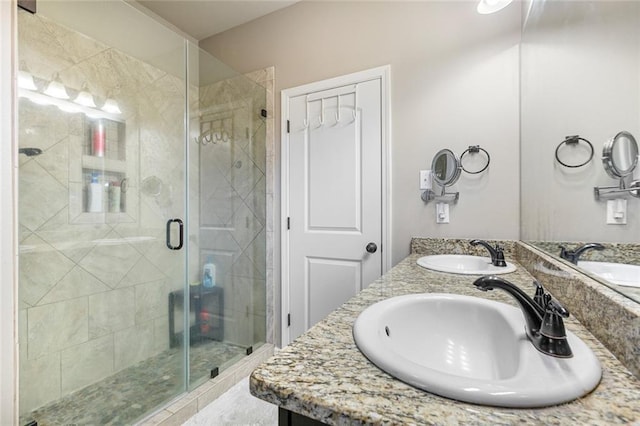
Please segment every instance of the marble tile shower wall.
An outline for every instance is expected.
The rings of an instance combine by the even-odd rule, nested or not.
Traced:
[[[86,149],[86,125],[82,114],[64,112],[54,107],[33,104],[24,98],[19,102],[19,146],[41,148],[43,153],[36,157],[20,156],[19,187],[20,277],[19,283],[20,411],[25,413],[143,360],[168,348],[167,293],[182,286],[181,256],[166,249],[164,231],[166,218],[182,215],[184,200],[183,128],[174,124],[183,122],[184,83],[181,79],[59,25],[41,16],[19,12],[20,67],[27,67],[41,85],[57,71],[65,86],[78,90],[86,83],[93,94],[100,98],[114,97],[122,108],[125,126],[124,151],[117,154],[126,164],[125,174],[129,184],[126,196],[126,211],[109,220],[102,215],[88,219],[81,207],[84,186],[81,158]],[[142,181],[153,176],[159,192],[140,190]]]
[[[266,234],[267,230],[266,201],[266,137],[267,119],[261,115],[261,110],[267,110],[265,91],[265,72],[258,72],[250,76],[239,76],[200,88],[200,108],[198,120],[206,128],[215,128],[219,135],[219,139],[200,144],[200,246],[202,263],[211,255],[216,267],[218,285],[224,288],[224,340],[247,347],[257,342],[265,342],[266,328]]]

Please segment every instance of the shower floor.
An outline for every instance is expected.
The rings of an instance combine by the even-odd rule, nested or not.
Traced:
[[[35,420],[39,426],[54,425],[118,425],[131,424],[176,395],[177,390],[183,387],[182,366],[182,348],[173,348],[121,371],[98,382],[42,407],[20,418],[20,425],[25,425]],[[246,348],[223,342],[209,341],[199,343],[190,347],[190,366],[192,382],[209,377],[211,370],[218,366],[221,371],[231,360],[245,356]]]

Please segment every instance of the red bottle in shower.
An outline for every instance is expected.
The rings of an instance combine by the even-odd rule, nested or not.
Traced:
[[[102,120],[98,120],[93,124],[92,133],[92,156],[103,157],[105,153],[106,133],[104,124]]]

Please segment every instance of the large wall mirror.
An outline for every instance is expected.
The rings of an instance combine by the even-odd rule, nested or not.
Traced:
[[[534,1],[523,5],[523,30],[521,54],[521,240],[535,245],[553,255],[560,257],[560,245],[573,252],[587,243],[601,243],[604,249],[587,249],[580,256],[581,260],[615,264],[622,268],[631,265],[639,269],[627,271],[640,282],[640,265],[640,199],[629,192],[596,199],[594,187],[618,186],[620,181],[605,170],[602,155],[607,142],[624,130],[640,141],[640,2],[614,1]],[[640,287],[618,284],[615,279],[582,268],[579,261],[576,267],[630,298],[640,302]],[[556,149],[569,135],[578,135],[592,143],[595,154],[589,161],[589,147],[586,143],[566,144],[562,147],[563,160],[568,164],[584,164],[579,167],[566,167],[555,158]],[[608,207],[615,215],[626,204],[625,224],[607,224]],[[626,177],[626,186],[639,179],[640,171],[636,170]]]

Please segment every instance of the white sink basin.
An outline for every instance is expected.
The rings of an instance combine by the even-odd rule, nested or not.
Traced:
[[[501,407],[542,407],[570,401],[588,393],[597,386],[601,377],[600,363],[590,349],[572,333],[566,332],[574,356],[570,358],[556,358],[539,352],[529,341],[524,330],[524,318],[520,309],[501,303],[469,296],[433,293],[398,296],[376,303],[362,312],[354,323],[353,334],[358,348],[371,362],[387,373],[409,384],[432,393],[461,401]]]
[[[417,264],[428,269],[437,271],[457,274],[476,275],[494,275],[510,273],[516,270],[516,266],[508,262],[506,267],[500,267],[492,265],[490,257],[485,257],[469,255],[431,255],[422,257],[417,260]]]
[[[610,282],[617,285],[635,287],[640,287],[640,266],[615,263],[590,261],[579,261],[578,266],[583,269],[605,279]]]

